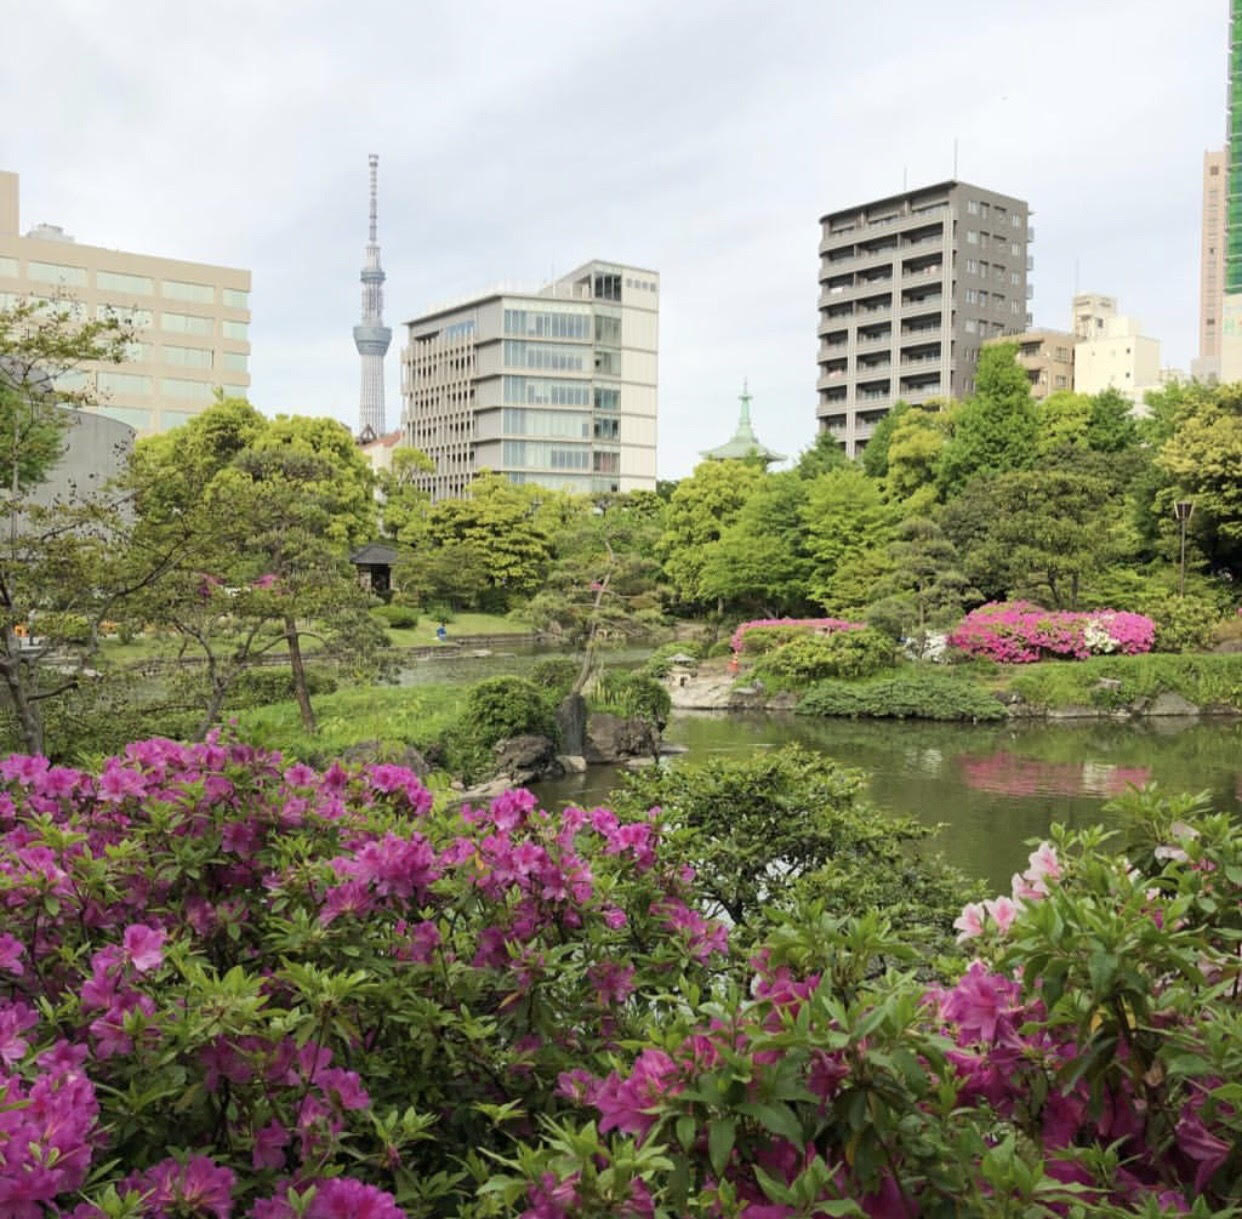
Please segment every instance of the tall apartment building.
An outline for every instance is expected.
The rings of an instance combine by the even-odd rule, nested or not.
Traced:
[[[141,435],[179,426],[212,402],[217,386],[230,395],[246,397],[249,385],[249,296],[251,279],[249,271],[113,250],[79,243],[57,226],[39,225],[24,234],[20,232],[19,175],[0,171],[0,307],[9,307],[27,298],[48,302],[48,308],[67,309],[76,319],[103,318],[111,312],[132,324],[137,332],[126,364],[90,364],[63,379],[67,388],[92,391],[98,405],[91,408],[133,427]]]
[[[1009,336],[1002,335],[986,341],[985,347],[1000,343],[1016,343],[1018,348],[1016,355],[1017,363],[1024,368],[1030,381],[1032,398],[1040,402],[1054,392],[1072,390],[1074,385],[1075,349],[1076,337],[1071,333],[1040,328]]]
[[[863,449],[876,424],[898,400],[918,403],[934,397],[958,397],[971,393],[980,346],[990,337],[1023,331],[1029,323],[1028,244],[1033,239],[1027,202],[954,180],[826,214],[821,219],[817,417],[820,429],[828,431],[852,456]]]
[[[1101,338],[1105,335],[1109,321],[1117,316],[1117,298],[1096,293],[1078,293],[1072,299],[1072,329],[1076,341],[1083,341]]]
[[[1222,329],[1226,236],[1226,191],[1228,160],[1227,150],[1205,152],[1203,171],[1203,205],[1201,231],[1200,308],[1198,358],[1191,365],[1196,378],[1207,381],[1217,379],[1220,369],[1220,341]]]
[[[434,459],[435,473],[420,476],[420,484],[436,499],[461,495],[477,472],[489,468],[516,483],[531,483],[580,493],[656,489],[658,313],[659,276],[651,271],[593,260],[536,292],[493,291],[425,314],[407,323],[407,343],[402,353],[403,429],[407,442]]]

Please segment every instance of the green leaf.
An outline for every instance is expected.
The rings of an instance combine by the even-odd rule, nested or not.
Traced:
[[[723,1173],[734,1145],[736,1130],[736,1124],[733,1118],[710,1120],[708,1139],[709,1159],[714,1171],[719,1175]]]
[[[803,1138],[802,1125],[795,1114],[788,1105],[778,1102],[773,1103],[743,1104],[738,1106],[739,1112],[754,1118],[762,1124],[766,1130],[782,1137],[797,1145],[801,1145]]]

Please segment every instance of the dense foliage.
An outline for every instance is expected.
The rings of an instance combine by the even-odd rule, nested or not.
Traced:
[[[8,913],[0,940],[0,1209],[12,1216],[334,1219],[338,1216],[732,1216],[773,1219],[821,1213],[886,1216],[1216,1213],[1242,1197],[1238,988],[1242,829],[1187,799],[1128,796],[1132,837],[1124,858],[1097,831],[1056,833],[1015,876],[1012,895],[951,906],[973,964],[933,957],[901,919],[913,900],[943,911],[956,894],[947,876],[918,892],[886,833],[858,802],[858,779],[821,761],[764,758],[742,773],[639,777],[620,810],[542,812],[527,793],[508,793],[484,809],[439,812],[411,772],[389,764],[318,772],[236,744],[143,741],[92,775],[16,754],[0,764],[0,900]],[[741,915],[732,936],[711,914],[714,903]],[[900,931],[875,914],[838,914],[887,904]]]

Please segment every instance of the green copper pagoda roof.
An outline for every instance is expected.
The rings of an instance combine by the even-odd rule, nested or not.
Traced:
[[[764,447],[757,439],[750,420],[750,405],[751,399],[746,381],[740,396],[741,407],[737,428],[732,438],[724,444],[713,449],[701,451],[703,457],[714,460],[758,458],[766,464],[784,460],[785,456]]]

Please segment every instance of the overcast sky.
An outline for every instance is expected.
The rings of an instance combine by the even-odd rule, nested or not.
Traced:
[[[1035,323],[1066,328],[1073,288],[1111,293],[1162,343],[1163,364],[1186,368],[1196,349],[1202,151],[1224,143],[1227,0],[619,0],[519,2],[204,0],[0,0],[6,64],[0,79],[0,167],[22,174],[22,224],[60,223],[82,242],[251,269],[253,402],[266,412],[330,414],[356,425],[359,364],[352,345],[366,222],[366,154],[380,153],[380,231],[393,345],[386,360],[389,425],[398,415],[400,324],[430,305],[507,280],[535,286],[595,256],[660,270],[660,476],[679,477],[733,429],[741,378],[749,376],[760,439],[792,455],[814,437],[818,216],[850,204],[951,176],[955,136],[962,179],[1028,200],[1035,213]]]

